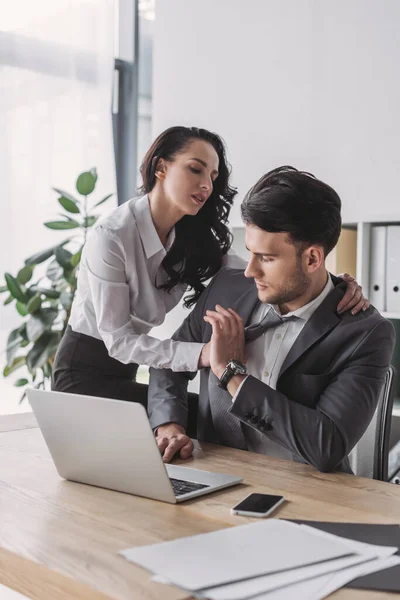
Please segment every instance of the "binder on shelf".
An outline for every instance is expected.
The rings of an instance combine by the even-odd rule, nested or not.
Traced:
[[[381,312],[387,310],[386,305],[386,269],[387,247],[387,226],[372,226],[371,231],[370,254],[369,298],[374,307]]]
[[[386,278],[387,282],[386,291],[386,310],[389,312],[395,312],[400,313],[400,225],[387,225],[387,263]]]
[[[357,258],[357,229],[350,229],[343,227],[340,236],[339,241],[335,249],[336,264],[334,267],[333,272],[337,274],[342,273],[348,273],[356,278]]]

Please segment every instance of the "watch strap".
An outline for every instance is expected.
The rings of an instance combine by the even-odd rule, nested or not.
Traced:
[[[234,360],[230,360],[227,365],[219,380],[218,385],[222,390],[227,390],[227,386],[232,377],[238,374],[246,374],[246,367],[240,361]]]
[[[228,364],[221,376],[217,385],[223,390],[227,390],[227,386],[229,382],[235,374],[235,371],[230,367],[228,362]]]

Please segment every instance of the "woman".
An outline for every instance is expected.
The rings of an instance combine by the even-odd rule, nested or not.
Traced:
[[[188,288],[192,293],[185,297],[185,306],[189,307],[197,301],[204,288],[204,283],[226,265],[244,268],[245,262],[229,252],[232,237],[226,225],[236,191],[229,184],[230,173],[222,140],[215,134],[203,129],[172,126],[158,137],[147,152],[141,167],[143,197],[128,201],[99,222],[89,238],[83,250],[76,293],[67,330],[60,344],[54,363],[52,388],[56,390],[147,403],[147,387],[134,381],[139,364],[179,371],[192,371],[208,366],[208,345],[159,340],[147,334],[152,327],[162,324],[167,312],[177,305]],[[344,305],[359,309],[365,304],[355,283],[351,283]]]

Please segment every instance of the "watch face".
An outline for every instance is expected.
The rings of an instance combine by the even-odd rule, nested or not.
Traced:
[[[247,370],[245,365],[239,361],[235,359],[233,359],[228,363],[230,368],[236,373],[234,374],[246,374]]]

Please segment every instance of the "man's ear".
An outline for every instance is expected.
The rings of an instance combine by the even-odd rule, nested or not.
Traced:
[[[323,248],[320,246],[314,245],[316,246],[311,246],[305,250],[304,255],[305,260],[307,269],[310,273],[314,272],[320,268],[324,263],[325,257]]]
[[[161,180],[165,179],[166,171],[167,166],[165,161],[163,158],[159,158],[157,163],[155,171],[155,177],[156,177]]]

